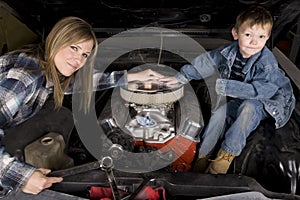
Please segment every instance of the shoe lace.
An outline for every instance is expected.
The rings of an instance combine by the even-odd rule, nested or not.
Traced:
[[[214,159],[210,160],[211,161],[213,162],[223,160],[221,159],[226,160],[229,162],[230,162],[230,161],[234,156],[233,155],[226,152],[227,153],[224,153],[220,155]]]

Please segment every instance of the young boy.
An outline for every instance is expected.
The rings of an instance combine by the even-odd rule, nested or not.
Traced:
[[[218,49],[207,52],[199,56],[189,65],[183,66],[178,74],[174,77],[169,77],[161,80],[169,82],[167,84],[186,83],[193,79],[200,80],[208,77],[215,73],[219,73],[220,77],[216,81],[215,90],[218,97],[226,97],[226,103],[222,105],[217,104],[215,110],[213,110],[210,120],[203,134],[198,159],[195,166],[202,162],[213,150],[219,139],[222,141],[221,146],[216,157],[209,165],[206,171],[213,174],[222,174],[227,173],[229,167],[234,157],[239,155],[246,144],[246,140],[252,131],[256,129],[262,120],[268,117],[274,118],[276,129],[284,126],[290,117],[295,105],[295,99],[290,81],[279,67],[275,57],[267,47],[266,43],[270,36],[273,24],[272,17],[267,10],[259,6],[248,8],[237,17],[235,26],[232,29],[232,36],[235,41]]]

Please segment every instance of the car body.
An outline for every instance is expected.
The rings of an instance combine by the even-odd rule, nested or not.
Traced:
[[[98,125],[105,134],[106,139],[97,141],[105,147],[101,151],[103,158],[99,158],[89,149],[76,125],[73,127],[72,120],[66,122],[71,129],[70,137],[65,141],[67,154],[74,160],[74,166],[63,169],[55,169],[51,175],[63,176],[65,180],[35,197],[44,200],[53,199],[58,196],[62,199],[89,199],[91,188],[98,186],[104,188],[119,189],[128,192],[128,196],[122,199],[130,199],[146,186],[150,186],[156,189],[162,187],[166,193],[166,199],[258,199],[300,199],[300,187],[298,186],[300,173],[300,143],[299,120],[300,113],[298,102],[290,120],[283,128],[276,130],[270,121],[264,121],[248,139],[247,144],[241,155],[236,157],[227,175],[214,175],[191,172],[199,141],[198,133],[202,131],[209,118],[212,101],[208,95],[210,91],[205,82],[193,81],[180,98],[161,102],[155,105],[146,103],[147,98],[151,99],[156,98],[168,99],[167,92],[148,91],[130,92],[130,97],[143,102],[136,102],[123,97],[122,88],[95,92],[95,109]],[[104,57],[110,61],[104,69],[100,67],[99,70],[131,70],[160,65],[173,69],[164,73],[173,73],[199,53],[186,47],[189,43],[196,46],[200,51],[213,49],[232,40],[230,30],[239,11],[248,6],[255,3],[261,4],[270,10],[275,19],[273,36],[268,45],[273,51],[281,66],[294,83],[296,100],[300,89],[299,62],[299,29],[294,28],[300,18],[300,5],[297,0],[253,1],[242,0],[220,1],[166,1],[158,0],[149,2],[129,1],[104,1],[88,0],[84,2],[76,0],[32,0],[28,1],[10,0],[2,0],[0,5],[2,21],[0,32],[5,40],[1,41],[1,55],[27,43],[42,41],[56,21],[65,16],[73,15],[81,17],[91,23],[99,41],[99,48],[104,50]],[[71,93],[66,95],[64,106],[76,114],[72,105],[74,97]],[[45,127],[50,131],[49,122],[39,121],[41,127]],[[12,199],[30,199],[33,197],[13,195]],[[171,46],[163,51],[160,47],[161,42],[165,42]],[[24,127],[24,131],[31,132],[32,126]],[[53,131],[63,125],[53,124]],[[138,41],[142,41],[139,49],[134,45]],[[181,90],[177,88],[170,91],[173,93]],[[285,15],[293,10],[289,18]],[[118,46],[114,46],[114,41],[118,41]],[[151,119],[159,123],[152,124]],[[130,114],[132,121],[127,121]],[[36,131],[46,131],[41,128]]]

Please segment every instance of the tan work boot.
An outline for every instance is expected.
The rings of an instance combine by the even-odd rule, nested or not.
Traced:
[[[204,173],[206,170],[208,166],[209,162],[208,156],[205,156],[200,154],[195,162],[194,166],[192,171],[195,172]]]
[[[207,171],[212,174],[226,174],[229,167],[231,163],[235,156],[230,154],[226,152],[221,149],[220,149],[216,157],[216,159],[212,160],[212,161],[209,166]]]

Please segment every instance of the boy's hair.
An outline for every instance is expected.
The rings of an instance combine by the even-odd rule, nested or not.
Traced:
[[[255,5],[257,6],[252,6],[240,13],[237,17],[235,26],[236,30],[239,30],[239,28],[242,24],[246,23],[251,27],[255,25],[260,25],[264,27],[267,24],[271,25],[270,26],[270,32],[271,32],[273,24],[273,21],[272,16],[269,11],[267,11],[264,7]]]

